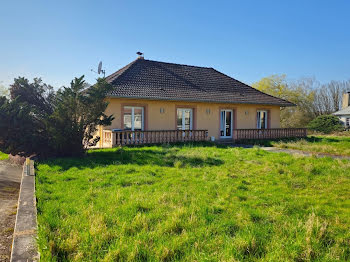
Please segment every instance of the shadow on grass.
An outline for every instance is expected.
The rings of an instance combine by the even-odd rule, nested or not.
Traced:
[[[142,166],[143,165],[154,165],[162,167],[186,167],[184,166],[192,167],[215,166],[221,165],[225,162],[218,158],[208,157],[203,154],[199,156],[183,155],[178,153],[182,147],[188,147],[188,146],[200,149],[204,147],[211,147],[215,144],[209,143],[196,143],[192,144],[184,144],[162,145],[149,147],[141,146],[137,146],[100,150],[92,150],[88,152],[86,156],[77,158],[64,158],[50,159],[41,162],[44,164],[48,164],[50,166],[58,166],[63,170],[67,170],[73,167],[80,169],[88,168],[92,168],[109,165],[123,165],[130,164]]]

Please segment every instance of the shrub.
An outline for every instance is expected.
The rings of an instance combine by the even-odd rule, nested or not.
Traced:
[[[11,99],[0,95],[0,151],[9,154],[27,156],[34,154],[45,157],[54,156],[75,156],[82,155],[87,147],[96,144],[100,138],[93,137],[98,125],[109,125],[114,117],[105,115],[104,112],[108,104],[105,100],[106,94],[112,86],[103,79],[98,79],[97,83],[93,86],[88,86],[82,77],[74,79],[71,83],[70,87],[64,87],[56,91],[50,86],[43,83],[40,79],[36,79],[31,83],[25,78],[17,78],[11,86],[10,91]]]
[[[308,125],[308,129],[310,129],[318,132],[325,133],[327,134],[335,131],[339,131],[343,129],[343,127],[340,121],[337,116],[331,115],[321,115],[311,121]]]

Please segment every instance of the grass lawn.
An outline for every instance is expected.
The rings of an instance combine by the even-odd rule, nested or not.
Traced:
[[[8,159],[8,154],[6,154],[0,151],[0,160],[4,160]]]
[[[266,152],[258,149],[220,148],[198,144],[193,146],[154,146],[90,151],[87,157],[78,159],[58,159],[37,164],[38,234],[38,240],[42,261],[241,261],[345,261],[350,259],[350,161],[342,160],[307,158]]]
[[[292,141],[272,142],[272,145],[276,147],[285,148],[295,149],[312,152],[316,152],[330,154],[350,156],[350,137],[342,136],[311,136],[305,139]]]

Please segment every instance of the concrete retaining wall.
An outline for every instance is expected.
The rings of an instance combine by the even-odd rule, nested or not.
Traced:
[[[23,168],[21,184],[15,225],[11,257],[11,261],[39,261],[39,254],[36,243],[37,233],[37,212],[36,208],[35,187],[35,175],[34,162],[33,160],[24,163]]]

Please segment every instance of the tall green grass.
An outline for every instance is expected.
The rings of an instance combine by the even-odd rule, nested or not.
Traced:
[[[272,142],[272,145],[276,147],[294,149],[311,152],[329,154],[342,155],[346,156],[350,156],[350,137],[342,136],[311,136],[306,139],[292,140],[290,141]]]
[[[350,162],[343,160],[305,158],[267,152],[257,149],[223,148],[203,145],[183,146],[154,146],[90,151],[86,158],[58,159],[39,163],[37,167],[38,231],[40,252],[42,261],[336,261],[350,260]]]
[[[4,160],[8,159],[9,155],[8,157],[8,154],[6,154],[0,151],[0,160]]]

